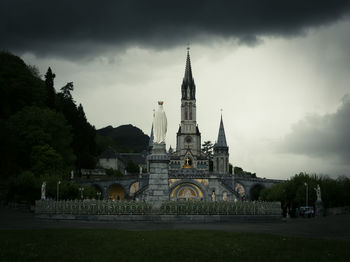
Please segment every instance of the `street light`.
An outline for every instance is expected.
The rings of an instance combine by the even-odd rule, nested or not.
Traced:
[[[96,192],[98,200],[100,200],[101,192],[97,192],[97,194]]]
[[[84,189],[85,188],[81,187],[79,189],[81,193],[81,198],[83,201],[83,193]]]
[[[58,181],[57,184],[57,201],[59,201],[59,186],[61,183],[61,181]]]
[[[308,205],[308,185],[305,181],[304,185],[306,186],[306,208]]]

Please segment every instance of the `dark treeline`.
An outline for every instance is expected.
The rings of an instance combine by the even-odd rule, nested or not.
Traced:
[[[313,206],[317,198],[315,188],[320,184],[322,202],[325,208],[344,206],[350,205],[350,179],[346,177],[340,177],[335,179],[325,176],[310,175],[303,173],[301,173],[294,176],[290,179],[282,183],[276,184],[269,188],[262,189],[260,192],[260,199],[266,201],[280,201],[284,210],[288,209],[291,215],[294,215],[296,209],[306,205],[306,191],[308,198],[308,205]]]
[[[21,195],[34,199],[40,197],[40,185],[43,180],[48,181],[48,194],[54,195],[56,181],[67,178],[71,170],[77,171],[83,168],[94,168],[96,163],[96,130],[87,120],[82,105],[75,102],[72,97],[73,83],[69,82],[56,93],[54,83],[55,75],[49,67],[42,81],[37,68],[27,65],[18,57],[6,52],[0,52],[0,134],[1,144],[0,149],[1,157],[0,182],[8,184],[10,189],[9,195],[21,199]],[[78,194],[78,187],[62,184],[62,196],[73,197]],[[28,192],[29,184],[32,184],[32,190],[36,192],[35,197]]]

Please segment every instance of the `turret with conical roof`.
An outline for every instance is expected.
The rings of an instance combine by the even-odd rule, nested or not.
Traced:
[[[227,145],[224,127],[223,120],[221,114],[221,118],[220,125],[218,135],[218,139],[214,146],[213,165],[213,170],[214,172],[223,173],[228,173],[229,171],[229,149]]]
[[[222,114],[221,116],[220,126],[219,129],[218,138],[216,144],[213,146],[218,147],[227,147],[227,145],[225,133],[222,117]]]

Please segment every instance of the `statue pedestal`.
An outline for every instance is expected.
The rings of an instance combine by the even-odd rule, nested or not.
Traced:
[[[315,203],[315,216],[318,217],[324,216],[324,209],[322,201],[318,200]]]
[[[166,152],[165,143],[159,143],[161,144],[154,143],[153,146],[152,153],[148,158],[150,170],[149,173],[149,183],[148,188],[146,192],[148,200],[153,206],[156,209],[160,209],[161,203],[169,200],[169,184],[168,180],[169,164],[169,158]]]

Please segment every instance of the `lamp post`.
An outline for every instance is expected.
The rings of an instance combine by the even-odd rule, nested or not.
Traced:
[[[83,200],[83,193],[84,189],[85,188],[81,187],[79,189],[81,193],[81,200]]]
[[[306,186],[306,208],[308,205],[308,185],[305,181],[304,185]]]
[[[96,195],[97,193],[97,199],[100,200],[101,192],[97,192]]]
[[[58,181],[57,184],[57,201],[59,201],[59,186],[61,183],[61,181]]]

